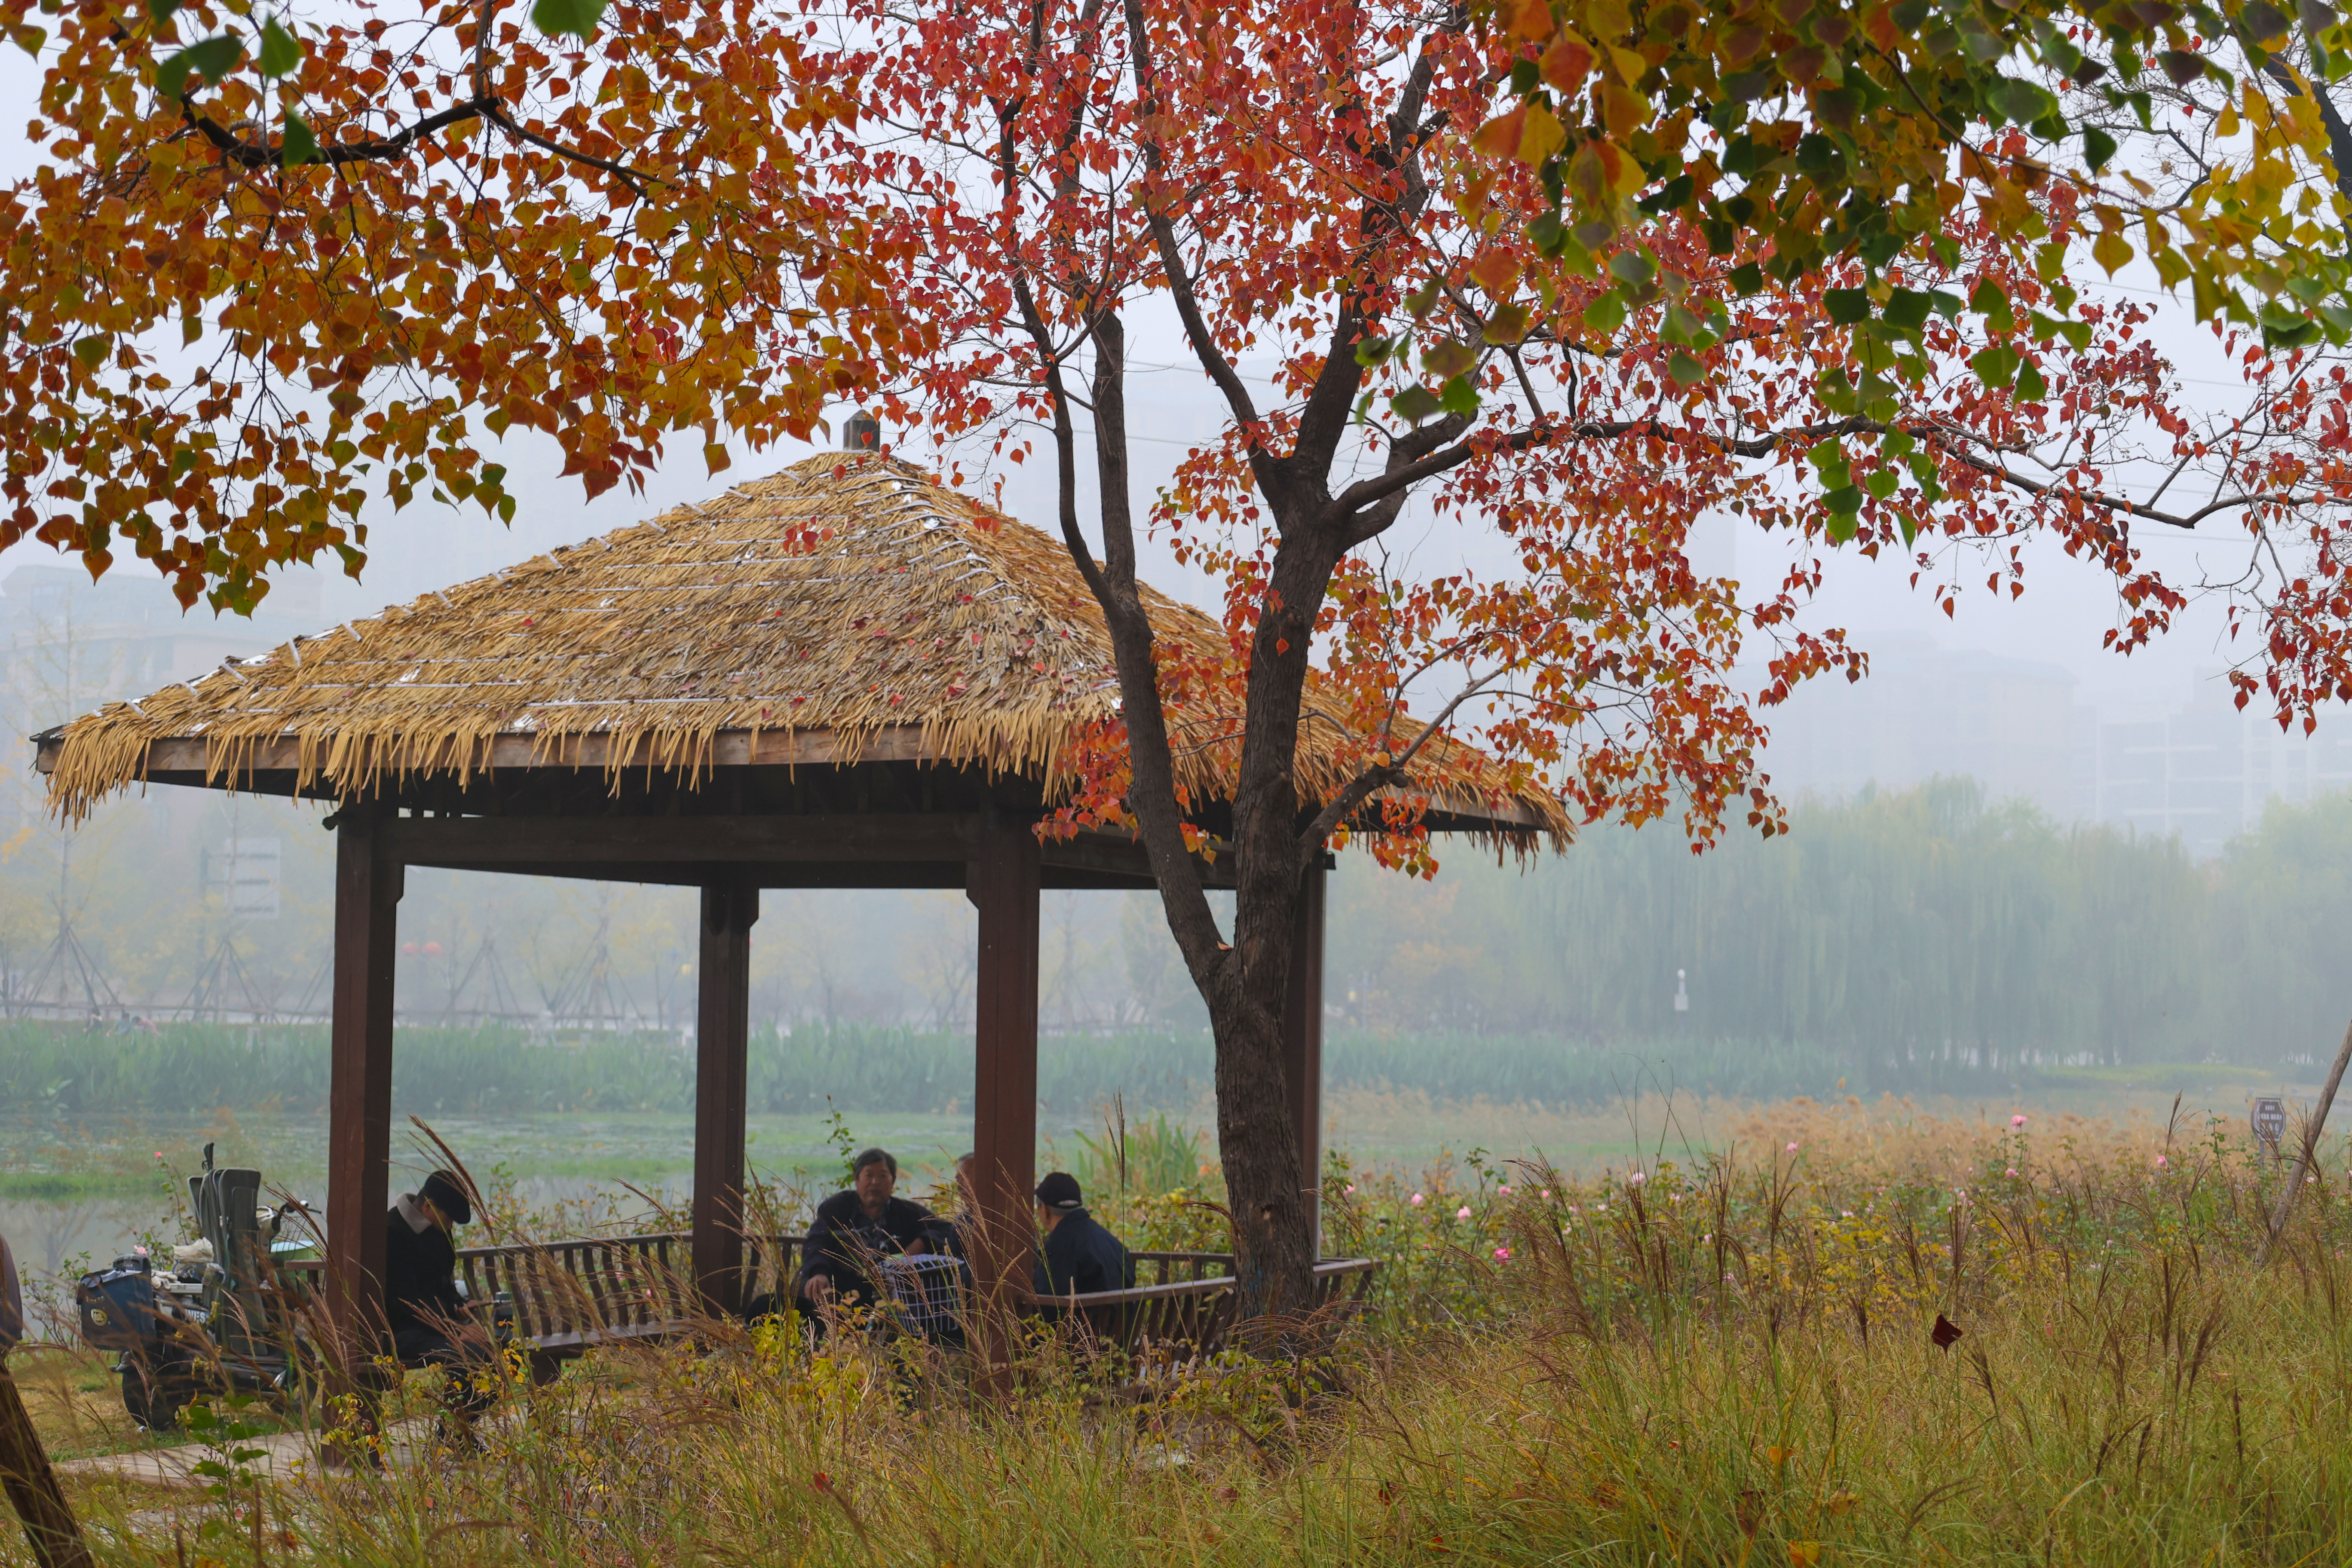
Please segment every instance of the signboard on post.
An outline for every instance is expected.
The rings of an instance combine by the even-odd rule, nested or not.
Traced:
[[[2286,1127],[2286,1114],[2284,1100],[2278,1097],[2263,1097],[2255,1100],[2251,1119],[2253,1131],[2258,1141],[2274,1158],[2278,1157],[2280,1143]]]

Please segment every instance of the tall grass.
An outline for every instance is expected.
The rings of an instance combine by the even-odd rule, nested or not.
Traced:
[[[2251,1266],[2276,1173],[2215,1129],[1937,1122],[1865,1107],[1797,1105],[1763,1111],[1740,1138],[1754,1155],[1629,1164],[1577,1185],[1539,1169],[1370,1177],[1335,1161],[1328,1197],[1334,1239],[1388,1258],[1376,1312],[1316,1363],[1220,1362],[1139,1392],[1103,1385],[1076,1347],[1040,1338],[1011,1397],[976,1394],[956,1363],[887,1342],[713,1330],[703,1345],[594,1359],[548,1389],[520,1389],[482,1457],[198,1500],[184,1526],[205,1555],[352,1564],[690,1563],[1414,1564],[2334,1563],[2352,1556],[2352,1270],[2341,1152],[2332,1145],[2268,1273]],[[151,1564],[159,1533],[153,1521],[100,1542],[101,1562]],[[100,1522],[120,1527],[130,1501],[84,1493]]]

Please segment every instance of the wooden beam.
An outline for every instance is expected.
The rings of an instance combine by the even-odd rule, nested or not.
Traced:
[[[1030,1283],[1036,1122],[1040,863],[1038,840],[1027,822],[1012,819],[990,825],[971,866],[968,893],[977,910],[978,960],[976,984],[973,1184],[982,1211],[974,1280],[980,1296],[976,1324],[986,1366],[1002,1367],[1009,1352],[1010,1308]]]
[[[1294,933],[1294,946],[1285,1008],[1283,1040],[1285,1082],[1298,1143],[1317,1257],[1320,1255],[1320,1231],[1322,1044],[1326,889],[1327,873],[1319,857],[1305,875]]]
[[[388,1202],[394,970],[397,952],[397,908],[404,880],[401,867],[384,852],[380,822],[360,808],[347,809],[338,827],[331,1003],[326,1298],[333,1363],[346,1379],[363,1376],[383,1327],[383,1290]]]
[[[759,888],[740,873],[706,883],[701,893],[697,1036],[698,1069],[692,1237],[693,1264],[706,1310],[730,1317],[740,1313],[743,1247],[751,932],[759,912]]]
[[[579,861],[614,865],[642,862],[736,866],[769,862],[809,863],[969,860],[977,849],[984,816],[978,813],[895,813],[865,815],[516,817],[387,818],[380,825],[392,853],[404,862],[490,868],[502,864]]]

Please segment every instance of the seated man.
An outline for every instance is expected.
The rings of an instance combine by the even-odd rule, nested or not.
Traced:
[[[875,1260],[892,1253],[921,1254],[929,1251],[925,1227],[936,1225],[936,1216],[924,1205],[892,1195],[898,1173],[895,1157],[878,1148],[869,1148],[856,1157],[852,1189],[835,1194],[819,1205],[807,1237],[795,1294],[804,1310],[812,1312],[871,1295],[869,1277]]]
[[[1033,1270],[1034,1289],[1040,1298],[1084,1295],[1132,1288],[1135,1279],[1135,1263],[1121,1243],[1087,1213],[1078,1182],[1067,1173],[1049,1173],[1035,1189],[1038,1221],[1046,1233]]]
[[[453,1228],[470,1222],[470,1205],[463,1186],[451,1173],[436,1170],[414,1194],[402,1195],[388,1213],[385,1259],[385,1315],[395,1356],[403,1366],[441,1366],[446,1369],[443,1393],[445,1435],[469,1436],[471,1421],[492,1403],[494,1349],[486,1328],[473,1321],[457,1286]]]

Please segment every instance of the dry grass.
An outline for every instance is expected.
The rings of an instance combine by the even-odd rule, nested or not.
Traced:
[[[1039,1343],[1015,1400],[975,1398],[956,1365],[883,1342],[837,1341],[817,1354],[791,1335],[718,1333],[709,1348],[602,1358],[546,1390],[522,1390],[481,1458],[193,1501],[181,1520],[194,1563],[255,1561],[253,1506],[265,1508],[259,1560],[367,1564],[681,1563],[1069,1564],[1166,1563],[2051,1564],[2337,1563],[2352,1556],[2352,1237],[2334,1152],[2267,1275],[2250,1265],[2275,1178],[2221,1129],[1936,1118],[1874,1107],[1803,1104],[1748,1110],[1746,1162],[1664,1160],[1577,1181],[1531,1168],[1334,1182],[1333,1234],[1393,1258],[1381,1315],[1314,1367],[1229,1361],[1134,1398],[1112,1395],[1066,1347]],[[151,1516],[138,1539],[103,1538],[102,1562],[149,1564],[171,1545]],[[118,1530],[135,1501],[86,1495],[98,1523]]]

